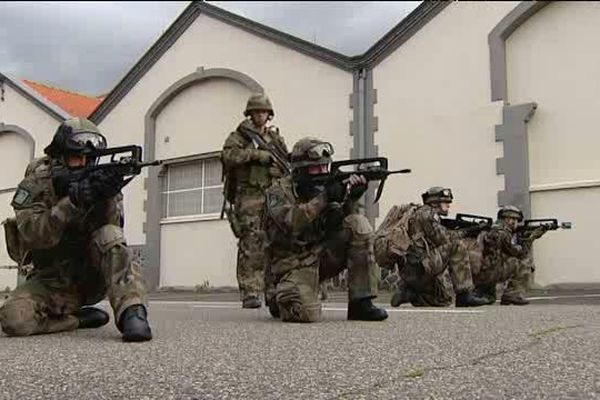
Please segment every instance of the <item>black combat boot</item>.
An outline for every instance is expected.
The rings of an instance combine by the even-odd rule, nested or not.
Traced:
[[[411,290],[404,284],[400,284],[391,299],[390,303],[392,307],[398,307],[402,304],[407,303],[412,301],[414,297]]]
[[[524,298],[520,295],[512,296],[503,295],[501,299],[501,305],[526,305],[530,303],[529,300],[528,300]]]
[[[73,315],[78,318],[79,322],[77,329],[81,329],[98,328],[105,325],[109,322],[109,315],[104,311],[100,309],[93,307],[83,307]]]
[[[275,319],[279,319],[280,317],[280,313],[278,305],[275,297],[270,298],[269,300],[265,294],[265,302],[271,316]]]
[[[388,314],[386,310],[375,306],[372,303],[371,298],[363,298],[365,299],[351,300],[348,304],[347,319],[350,320],[373,321],[382,321],[388,318]]]
[[[256,296],[249,296],[243,300],[242,307],[243,308],[252,309],[256,308],[260,308],[262,305],[260,299]]]
[[[487,300],[487,304],[490,305],[495,303],[496,301],[497,294],[496,293],[496,286],[495,284],[491,284],[489,285],[480,285],[476,287],[475,291],[478,297],[484,298]]]
[[[118,329],[122,334],[123,341],[128,342],[148,341],[152,339],[151,329],[147,320],[147,312],[145,306],[137,304],[139,305],[133,305],[129,307],[123,312],[117,325]]]
[[[455,302],[456,307],[475,307],[482,306],[488,304],[488,299],[484,298],[478,297],[474,291],[468,291],[457,294]]]

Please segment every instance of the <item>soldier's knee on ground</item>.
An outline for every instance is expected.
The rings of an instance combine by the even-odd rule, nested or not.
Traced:
[[[35,303],[32,299],[22,298],[9,300],[0,308],[0,322],[3,332],[9,336],[26,336],[34,334],[36,331],[38,323],[35,318]]]
[[[282,322],[315,322],[321,320],[321,304],[318,295],[319,290],[318,271],[316,268],[301,268],[289,272],[278,282],[276,294],[276,299],[279,309]]]

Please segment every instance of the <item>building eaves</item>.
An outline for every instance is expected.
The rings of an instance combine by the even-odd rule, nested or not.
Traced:
[[[424,1],[393,28],[372,46],[361,56],[359,61],[360,67],[367,68],[372,68],[379,63],[398,48],[409,39],[447,6],[453,1]]]
[[[0,84],[5,83],[47,113],[57,120],[61,122],[72,117],[71,115],[44,97],[32,88],[20,80],[8,74],[0,73]]]
[[[362,55],[354,56],[348,56],[331,50],[227,11],[203,1],[195,1],[190,4],[119,82],[92,113],[89,119],[98,124],[127,94],[144,75],[176,41],[181,36],[200,14],[204,14],[228,24],[239,28],[258,36],[294,50],[349,72],[353,71],[359,68],[371,68],[382,60],[406,41],[451,2],[447,1],[425,1],[420,5],[374,45]]]

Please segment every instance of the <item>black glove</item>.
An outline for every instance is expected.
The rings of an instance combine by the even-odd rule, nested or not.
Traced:
[[[326,190],[327,198],[329,202],[336,202],[341,204],[345,201],[346,195],[346,184],[340,181],[335,181],[326,186]]]
[[[359,199],[367,190],[368,188],[368,184],[366,185],[355,185],[351,187],[349,195],[349,198],[355,200]]]
[[[99,201],[107,199],[116,196],[121,190],[123,180],[122,176],[115,172],[107,170],[97,170],[92,172],[85,178],[76,182],[72,182],[69,186],[68,194],[71,202],[77,206],[87,207]]]

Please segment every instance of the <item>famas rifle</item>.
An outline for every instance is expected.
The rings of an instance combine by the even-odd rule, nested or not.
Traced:
[[[330,167],[330,171],[326,174],[311,176],[311,180],[315,181],[319,184],[326,186],[341,181],[345,181],[352,175],[362,175],[368,182],[373,181],[380,181],[380,182],[374,202],[375,204],[381,196],[385,182],[388,176],[395,174],[400,174],[411,173],[411,169],[406,169],[391,171],[388,170],[388,159],[384,157],[377,157],[373,158],[354,159],[331,162]],[[349,167],[355,167],[350,171],[343,170],[342,167]]]
[[[123,188],[136,176],[140,174],[143,168],[162,164],[162,160],[147,162],[142,162],[142,150],[141,146],[133,145],[123,146],[97,150],[87,156],[93,158],[97,158],[98,162],[94,165],[87,166],[79,169],[71,169],[64,166],[57,166],[52,168],[51,172],[52,178],[66,183],[79,181],[85,178],[95,171],[101,170],[113,173],[124,178],[119,189]]]

